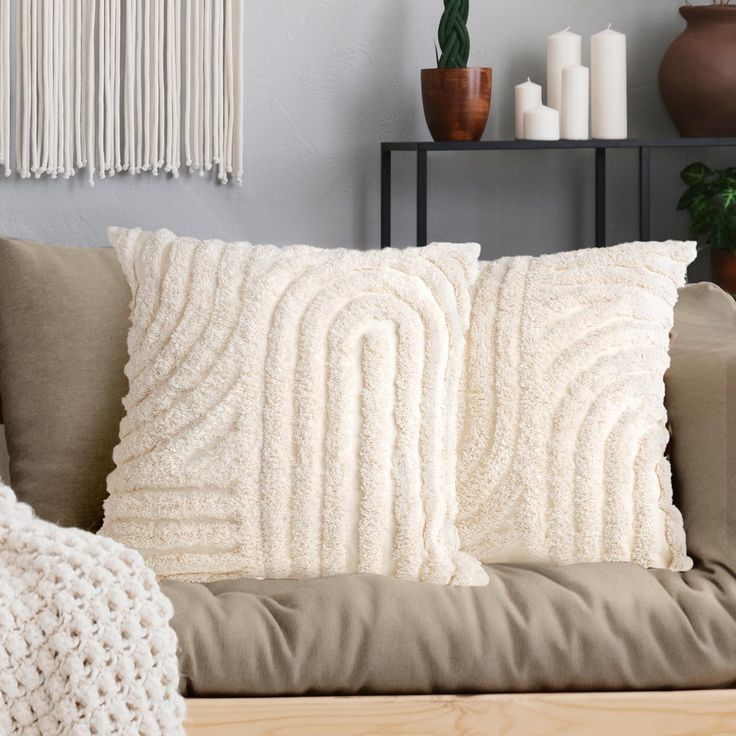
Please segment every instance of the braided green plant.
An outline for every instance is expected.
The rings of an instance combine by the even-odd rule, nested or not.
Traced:
[[[439,68],[443,69],[452,68],[466,68],[468,63],[470,40],[467,25],[469,13],[469,0],[444,0],[444,10],[438,30],[438,40],[442,53],[437,62]]]

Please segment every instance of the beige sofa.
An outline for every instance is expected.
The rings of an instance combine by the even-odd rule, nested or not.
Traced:
[[[686,574],[616,563],[567,566],[490,565],[488,588],[449,588],[363,575],[300,581],[231,580],[202,584],[163,581],[162,588],[173,603],[180,650],[181,690],[189,700],[190,734],[307,734],[680,733],[736,733],[736,449],[736,304],[710,284],[683,289],[677,311],[667,383],[678,504],[683,511],[695,568]],[[123,374],[129,293],[110,249],[70,249],[0,239],[0,400],[8,438],[11,480],[17,494],[47,520],[98,529],[125,387]]]

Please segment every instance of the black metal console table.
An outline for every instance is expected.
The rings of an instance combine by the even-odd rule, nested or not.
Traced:
[[[657,148],[708,147],[736,147],[736,138],[669,138],[665,139],[634,139],[618,140],[552,141],[548,142],[517,140],[469,142],[385,142],[381,144],[381,247],[391,247],[391,168],[393,152],[415,152],[417,164],[417,196],[416,207],[417,229],[417,245],[427,245],[428,153],[445,151],[468,152],[474,151],[585,149],[593,150],[595,154],[595,243],[599,246],[606,246],[606,169],[607,153],[609,149],[638,149],[639,161],[640,239],[645,241],[651,238],[651,205],[652,199],[651,150]]]

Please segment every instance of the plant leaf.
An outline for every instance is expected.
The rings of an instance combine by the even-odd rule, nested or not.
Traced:
[[[732,167],[715,172],[714,172],[717,176],[716,180],[718,185],[733,186],[736,184],[736,169]]]
[[[710,201],[704,197],[700,197],[694,200],[690,208],[691,218],[691,232],[695,235],[703,235],[708,233],[714,228],[714,221],[713,210]]]
[[[716,195],[723,209],[727,211],[733,208],[736,204],[736,186],[731,187],[727,187],[723,189]]]
[[[677,211],[689,210],[697,198],[702,198],[704,195],[703,186],[691,186],[683,193],[677,205]]]
[[[693,221],[702,220],[708,220],[712,218],[713,214],[713,210],[710,198],[703,194],[698,194],[691,202],[689,207]]]
[[[697,162],[689,165],[681,172],[681,178],[688,186],[692,186],[702,183],[706,178],[712,174],[711,170],[708,166],[701,162]]]
[[[724,247],[726,240],[726,230],[722,221],[717,221],[714,225],[709,237],[709,241],[712,246],[717,249],[721,249]]]

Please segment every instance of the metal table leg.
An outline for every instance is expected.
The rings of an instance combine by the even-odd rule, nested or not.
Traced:
[[[640,199],[640,241],[651,241],[651,223],[652,217],[651,213],[652,199],[651,158],[651,149],[642,146],[639,150],[639,177]]]
[[[595,241],[596,247],[605,247],[607,244],[606,233],[606,161],[607,149],[603,148],[596,148],[595,159]]]
[[[391,174],[392,152],[390,148],[383,148],[381,154],[381,248],[391,247]]]
[[[417,246],[423,246],[427,244],[427,206],[428,192],[427,169],[427,151],[423,149],[419,149],[417,153]]]

